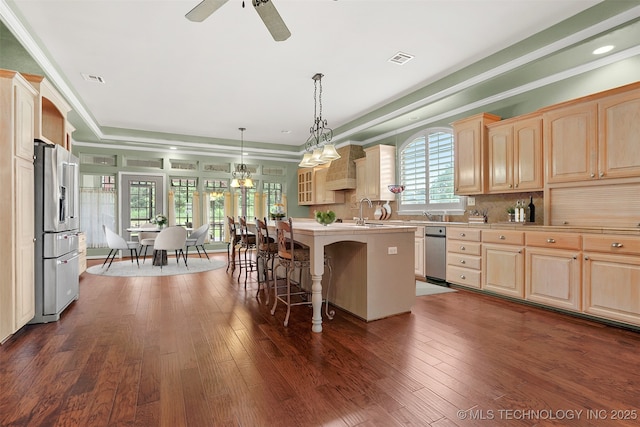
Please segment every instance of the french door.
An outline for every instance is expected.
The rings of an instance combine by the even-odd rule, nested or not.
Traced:
[[[138,174],[123,173],[119,173],[120,191],[120,213],[119,211],[121,229],[120,234],[124,233],[127,228],[140,226],[150,221],[158,214],[163,214],[168,217],[166,198],[165,193],[166,179],[164,175],[136,173]]]

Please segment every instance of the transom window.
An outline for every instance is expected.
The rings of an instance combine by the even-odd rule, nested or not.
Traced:
[[[399,197],[399,213],[409,215],[421,214],[425,212],[439,213],[461,213],[464,209],[464,199],[454,194],[454,165],[453,134],[450,128],[430,128],[421,131],[411,137],[400,146],[399,153],[399,179],[405,186],[405,190]]]

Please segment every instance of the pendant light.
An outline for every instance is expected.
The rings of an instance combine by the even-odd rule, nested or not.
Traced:
[[[240,164],[237,164],[233,173],[232,174],[232,180],[230,186],[236,188],[253,188],[253,182],[251,178],[251,174],[247,165],[244,163],[243,158],[244,153],[243,150],[243,134],[246,128],[242,127],[238,129],[241,131],[241,160]]]

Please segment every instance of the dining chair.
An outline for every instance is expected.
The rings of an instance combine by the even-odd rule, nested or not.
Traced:
[[[297,283],[293,281],[291,277],[294,271],[301,271],[300,278],[302,278],[302,270],[310,270],[311,262],[309,247],[296,246],[295,241],[293,223],[291,218],[286,221],[276,221],[276,239],[278,250],[277,264],[273,268],[273,287],[275,300],[270,314],[275,315],[276,308],[279,301],[283,303],[288,307],[284,321],[284,327],[288,326],[291,307],[299,305],[312,305],[311,296],[311,292],[303,288],[301,279]],[[336,311],[328,309],[328,297],[332,279],[332,269],[330,258],[325,255],[324,260],[324,266],[329,270],[326,293],[327,297],[323,299],[325,306],[325,314],[329,319],[333,319]],[[283,286],[278,286],[277,281],[278,280],[276,272],[279,267],[283,267],[286,271],[285,276],[285,282]]]
[[[111,267],[112,262],[119,250],[130,250],[132,264],[134,255],[139,268],[138,250],[139,242],[135,241],[128,241],[118,234],[113,231],[105,225],[102,226],[106,237],[108,247],[111,249],[107,257],[103,263],[103,268],[107,261],[109,261],[107,270]]]
[[[185,247],[185,257],[188,257],[188,253],[189,247],[195,247],[198,252],[199,257],[201,258],[200,248],[202,250],[209,261],[210,259],[205,249],[204,244],[209,228],[209,224],[204,224],[195,230],[187,237]]]
[[[257,254],[256,259],[258,270],[258,289],[256,293],[257,298],[261,289],[261,285],[264,281],[266,290],[266,304],[269,304],[269,294],[270,290],[269,281],[269,273],[270,271],[273,277],[273,269],[278,252],[277,244],[273,238],[269,236],[269,231],[267,225],[267,219],[261,220],[255,217],[256,235],[256,242]]]
[[[159,232],[153,231],[139,231],[138,234],[138,240],[140,247],[140,252],[143,257],[143,264],[145,263],[147,250],[149,246],[153,247],[156,238]],[[150,222],[144,224],[139,228],[148,228],[150,229],[157,228],[157,225]],[[142,252],[144,248],[144,254]]]
[[[187,236],[187,232],[185,228],[181,226],[169,226],[171,227],[164,228],[156,237],[154,245],[154,252],[174,250],[177,264],[179,264],[180,255],[182,256],[186,267],[188,267],[187,263],[187,259],[184,253],[183,248],[185,247]],[[162,263],[160,263],[161,269],[162,267]]]
[[[228,272],[230,266],[232,266],[232,273],[235,269],[235,255],[237,251],[239,244],[240,240],[240,236],[237,225],[233,217],[227,215],[228,232],[229,234],[227,244],[227,256],[228,262],[226,271]]]

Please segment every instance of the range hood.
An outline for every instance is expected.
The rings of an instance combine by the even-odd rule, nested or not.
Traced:
[[[365,153],[361,145],[348,145],[342,147],[337,150],[341,158],[332,161],[328,169],[326,180],[326,190],[344,190],[356,188],[356,169],[354,160],[360,158],[365,157]]]

